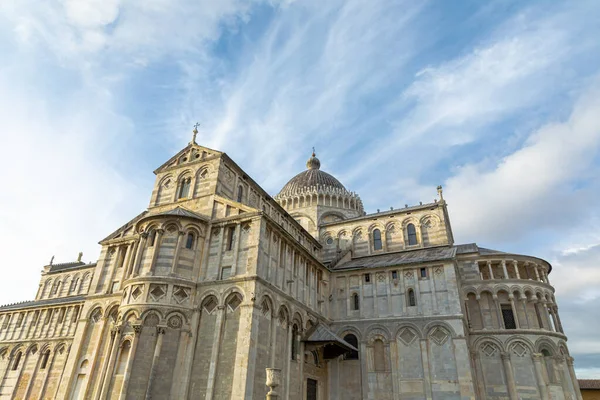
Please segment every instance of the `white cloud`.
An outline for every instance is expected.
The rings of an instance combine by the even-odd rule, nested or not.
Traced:
[[[544,125],[529,136],[521,149],[499,160],[492,169],[487,169],[487,163],[466,165],[458,169],[457,173],[446,182],[448,197],[453,202],[452,211],[454,228],[469,240],[482,236],[489,240],[517,240],[532,230],[522,228],[533,224],[545,225],[559,219],[565,207],[564,199],[578,194],[570,190],[567,195],[561,194],[571,181],[586,173],[592,167],[600,145],[600,81],[595,81],[576,103],[567,121]]]

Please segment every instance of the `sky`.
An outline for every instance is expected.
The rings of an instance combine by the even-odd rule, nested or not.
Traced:
[[[367,212],[433,201],[437,185],[443,185],[456,243],[477,242],[480,246],[545,258],[554,266],[549,280],[554,284],[561,317],[580,378],[600,378],[600,212],[597,205],[600,192],[600,4],[597,0],[559,1],[339,1],[285,1],[61,0],[7,0],[0,2],[0,220],[0,305],[34,298],[42,269],[55,255],[55,262],[74,261],[82,250],[84,262],[97,260],[100,240],[147,207],[154,182],[152,171],[187,144],[195,122],[201,123],[197,143],[226,152],[272,195],[302,169],[314,145],[323,168],[361,196]]]

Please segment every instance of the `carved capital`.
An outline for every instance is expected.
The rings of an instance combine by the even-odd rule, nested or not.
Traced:
[[[536,362],[541,362],[542,358],[543,360],[543,355],[540,353],[533,353],[532,356],[533,361]]]
[[[510,353],[506,352],[501,352],[500,355],[501,355],[501,359],[504,360],[510,360],[511,356]]]
[[[567,356],[566,359],[566,361],[569,366],[573,366],[574,362],[574,358],[569,356]]]
[[[166,326],[163,326],[160,325],[156,326],[156,331],[158,335],[164,335],[166,332]]]
[[[143,239],[147,239],[149,235],[148,232],[143,232],[142,231],[141,236]]]
[[[157,229],[156,230],[157,234],[161,234],[160,235],[164,234],[165,230],[161,228]]]
[[[131,325],[133,329],[135,334],[137,335],[141,333],[142,329],[142,324],[140,323],[136,323]]]

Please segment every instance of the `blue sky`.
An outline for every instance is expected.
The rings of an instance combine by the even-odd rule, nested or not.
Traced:
[[[0,303],[30,299],[35,293],[41,268],[55,254],[57,262],[71,261],[83,250],[85,260],[94,260],[99,252],[98,241],[147,206],[153,183],[152,171],[188,142],[193,123],[200,121],[199,143],[226,152],[274,196],[287,180],[301,170],[314,145],[324,168],[361,196],[368,212],[433,200],[437,184],[443,184],[457,243],[476,242],[482,246],[543,257],[555,266],[550,278],[555,285],[561,314],[580,375],[600,378],[600,236],[597,198],[600,193],[600,4],[596,1],[368,1],[175,1],[69,0],[40,2],[8,0],[0,3],[0,156],[3,160],[0,229],[3,251]]]

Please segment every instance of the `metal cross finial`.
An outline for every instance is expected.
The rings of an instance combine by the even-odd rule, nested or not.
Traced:
[[[315,157],[315,148],[313,145],[312,150],[312,156]]]
[[[196,137],[198,132],[197,128],[201,125],[198,122],[194,125],[193,136],[191,143],[196,143]]]

